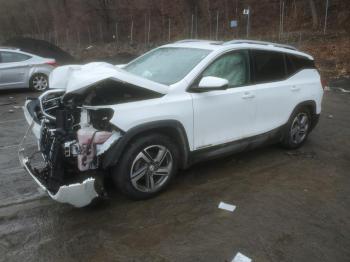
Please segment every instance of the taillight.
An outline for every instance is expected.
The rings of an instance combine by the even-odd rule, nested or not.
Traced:
[[[321,84],[323,89],[325,89],[327,85],[327,81],[322,77],[321,78]]]
[[[49,61],[45,63],[49,65],[50,65],[54,67],[57,67],[59,65],[55,62],[57,61],[52,60],[54,61]]]

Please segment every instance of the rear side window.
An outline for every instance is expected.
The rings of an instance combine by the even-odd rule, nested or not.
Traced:
[[[290,76],[304,69],[314,69],[315,67],[314,61],[304,57],[295,55],[287,54],[286,55],[286,62],[288,75]]]
[[[12,52],[0,52],[1,59],[0,57],[1,64],[2,63],[6,63],[19,62],[27,60],[31,58],[30,56],[23,54]]]
[[[279,52],[266,51],[262,50],[252,50],[251,52],[252,56],[254,72],[254,83],[260,83],[278,81],[285,79],[286,75],[285,69],[284,54]]]

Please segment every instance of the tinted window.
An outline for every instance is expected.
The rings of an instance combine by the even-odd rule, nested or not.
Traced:
[[[240,52],[235,52],[228,54],[224,55],[215,61],[203,72],[202,76],[211,76],[223,78],[229,80],[229,87],[240,86],[249,83],[249,56],[248,51],[242,51]]]
[[[314,61],[307,58],[295,55],[286,54],[286,62],[288,75],[290,76],[296,73],[301,70],[306,69],[311,69],[315,68]]]
[[[252,54],[254,67],[254,82],[259,83],[275,81],[283,80],[286,76],[285,68],[284,53],[259,50],[252,50]]]
[[[31,57],[30,56],[18,53],[12,52],[0,52],[1,59],[0,60],[3,63],[19,62],[27,60]]]

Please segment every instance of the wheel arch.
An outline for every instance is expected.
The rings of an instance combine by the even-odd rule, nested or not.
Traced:
[[[160,133],[165,135],[171,138],[175,142],[178,147],[180,153],[179,158],[179,167],[183,169],[188,166],[189,158],[189,144],[186,132],[183,126],[179,121],[175,120],[161,120],[143,124],[142,124],[132,128],[125,133],[120,140],[107,151],[103,159],[103,167],[106,168],[116,165],[122,154],[128,145],[133,141],[139,137],[151,133]]]
[[[313,129],[316,125],[318,121],[319,117],[319,116],[317,113],[317,106],[315,101],[313,100],[308,100],[302,102],[297,105],[296,106],[290,115],[290,116],[289,120],[295,113],[296,112],[302,108],[307,108],[309,111],[311,115],[311,129]]]

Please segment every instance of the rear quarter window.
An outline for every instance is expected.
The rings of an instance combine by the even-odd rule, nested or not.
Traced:
[[[267,51],[263,50],[253,50],[251,51],[253,63],[253,73],[254,71],[253,81],[256,83],[262,83],[269,82],[280,81],[286,78],[286,72],[285,67],[284,54],[280,52]]]
[[[287,68],[288,76],[291,76],[304,69],[314,69],[315,67],[315,65],[314,60],[311,60],[305,57],[295,55],[287,54],[286,55],[286,64]]]

